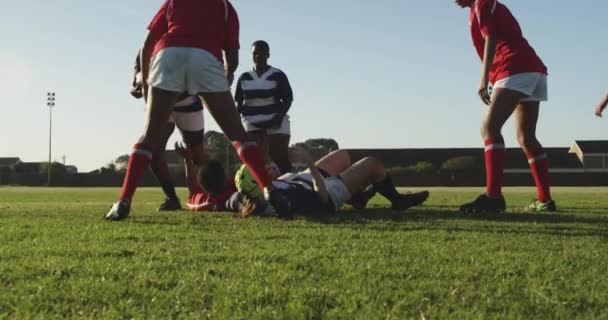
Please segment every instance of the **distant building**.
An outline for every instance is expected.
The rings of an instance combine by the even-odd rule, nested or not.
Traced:
[[[475,167],[470,169],[484,170],[484,152],[482,148],[438,148],[436,149],[349,149],[353,162],[367,156],[374,156],[383,161],[388,168],[397,167],[409,167],[421,162],[430,162],[438,169],[449,160],[457,158],[469,158]],[[571,148],[544,148],[549,160],[550,172],[555,173],[608,173],[608,141],[576,141]],[[505,167],[505,173],[528,173],[530,169],[525,155],[520,148],[508,148],[506,152]]]
[[[66,173],[73,174],[79,173],[78,172],[78,168],[76,166],[70,165],[66,165],[65,167]]]
[[[608,141],[605,140],[601,141],[575,141],[569,152],[570,153],[575,155],[583,166],[585,171],[590,172],[608,172]]]
[[[21,162],[20,158],[16,157],[7,157],[3,158],[0,158],[0,170],[2,169],[6,169],[13,170],[15,166]]]

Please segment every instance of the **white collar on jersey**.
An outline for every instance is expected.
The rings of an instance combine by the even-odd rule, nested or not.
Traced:
[[[270,65],[268,65],[269,69],[260,76],[258,76],[258,74],[255,69],[249,72],[254,79],[265,79],[275,72],[276,69]]]

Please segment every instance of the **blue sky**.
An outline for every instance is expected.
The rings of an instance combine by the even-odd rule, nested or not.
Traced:
[[[241,18],[241,72],[250,68],[249,44],[255,40],[265,38],[271,45],[271,64],[284,70],[293,84],[296,99],[291,112],[294,143],[313,137],[333,137],[346,148],[471,147],[480,146],[479,124],[485,108],[476,96],[480,66],[469,36],[467,11],[446,0],[405,1],[401,0],[364,1],[340,0],[232,0]],[[2,0],[3,39],[0,43],[0,156],[19,156],[25,161],[43,161],[47,158],[48,126],[47,91],[57,92],[57,106],[54,112],[53,158],[59,160],[65,154],[68,164],[75,164],[83,171],[93,170],[128,152],[143,129],[143,104],[128,95],[134,56],[145,35],[145,28],[162,0],[99,1],[75,0],[28,0],[12,1]],[[539,136],[545,146],[569,146],[574,139],[600,139],[608,137],[608,124],[592,115],[594,107],[608,90],[607,36],[608,28],[605,18],[608,2],[602,0],[562,1],[538,0],[504,0],[520,21],[527,37],[549,68],[550,101],[542,106]],[[508,144],[516,147],[513,128],[509,123],[504,132]],[[207,116],[206,127],[218,130],[212,118]]]

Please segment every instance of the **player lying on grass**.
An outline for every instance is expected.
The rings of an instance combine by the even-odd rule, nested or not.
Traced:
[[[227,177],[223,167],[218,161],[210,159],[206,165],[200,169],[194,164],[190,150],[176,142],[175,147],[176,152],[184,158],[186,170],[186,178],[189,194],[187,206],[189,210],[196,211],[229,211],[226,207],[226,202],[237,190],[234,184],[234,177]]]
[[[364,208],[368,200],[377,192],[389,200],[393,210],[404,210],[421,204],[430,196],[427,191],[410,194],[401,194],[397,191],[383,165],[377,158],[368,157],[351,165],[350,157],[345,150],[334,151],[315,163],[309,153],[303,148],[296,148],[292,153],[292,161],[306,163],[307,169],[296,174],[290,173],[285,174],[272,182],[275,189],[289,199],[291,205],[290,214],[310,214],[333,213],[338,211],[345,203],[350,203],[359,208]],[[238,201],[237,207],[234,203],[227,205],[234,210],[238,207],[241,217],[246,217],[257,214],[265,207],[260,190],[255,188],[251,190],[244,190],[245,196],[234,195],[232,199]],[[247,180],[246,168],[242,167],[237,174],[237,186],[242,187],[242,182]],[[248,185],[257,186],[249,182]]]
[[[506,152],[504,140],[501,131],[506,121],[514,114],[518,141],[527,157],[537,190],[537,199],[527,208],[533,212],[552,212],[557,210],[556,205],[551,196],[547,156],[536,136],[536,128],[539,117],[540,101],[547,101],[547,68],[523,35],[519,24],[506,6],[496,0],[455,0],[457,4],[463,8],[470,8],[469,24],[473,42],[482,63],[480,84],[477,92],[483,102],[488,108],[481,130],[485,146],[485,156],[487,183],[487,191],[472,202],[461,206],[461,211],[469,213],[494,212],[506,211],[506,205],[502,192],[502,181],[504,170]]]
[[[602,117],[603,112],[606,108],[608,105],[608,94],[607,94],[604,99],[597,107],[595,113],[597,117]]]
[[[165,134],[162,139],[159,149],[153,155],[151,163],[151,167],[152,171],[157,178],[166,197],[165,201],[160,206],[158,211],[175,211],[181,209],[181,204],[179,199],[176,194],[174,184],[165,157],[165,152],[168,141],[177,126],[188,149],[192,157],[195,164],[200,165],[205,161],[204,140],[204,120],[203,105],[198,96],[184,93],[176,104],[167,124]],[[139,53],[136,58],[135,69],[135,73],[131,91],[131,95],[137,99],[143,98],[143,88],[140,59]]]

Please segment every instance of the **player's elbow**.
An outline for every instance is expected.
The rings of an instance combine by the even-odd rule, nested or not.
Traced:
[[[230,72],[235,72],[238,67],[239,63],[239,50],[237,49],[225,49],[226,69]]]

